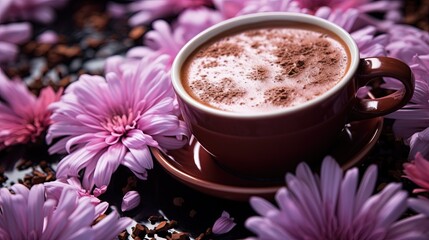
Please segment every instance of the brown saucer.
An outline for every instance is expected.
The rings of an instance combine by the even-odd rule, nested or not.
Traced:
[[[164,169],[176,179],[193,188],[204,193],[217,197],[233,200],[246,201],[252,196],[259,196],[267,198],[272,198],[278,189],[286,184],[283,179],[275,180],[259,180],[242,178],[234,175],[220,167],[209,154],[205,151],[193,136],[189,144],[180,150],[169,151],[167,155],[152,147],[152,151],[155,158]],[[377,141],[381,133],[384,120],[380,117],[352,123],[345,127],[333,149],[330,154],[339,162],[343,169],[347,169],[352,167],[359,163],[368,153]]]

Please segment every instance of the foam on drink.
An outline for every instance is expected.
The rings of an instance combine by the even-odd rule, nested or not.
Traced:
[[[183,84],[189,94],[199,101],[209,106],[227,111],[238,112],[264,112],[271,111],[301,104],[315,98],[335,86],[345,74],[349,66],[348,52],[338,38],[331,33],[315,31],[309,27],[297,26],[281,26],[255,28],[248,28],[241,31],[225,35],[208,42],[198,49],[187,59],[182,72]]]

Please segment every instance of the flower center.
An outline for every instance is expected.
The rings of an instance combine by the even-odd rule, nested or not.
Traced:
[[[119,141],[121,137],[126,135],[128,131],[136,128],[137,126],[137,120],[140,115],[140,111],[136,114],[135,114],[129,109],[127,114],[117,115],[115,115],[109,118],[106,118],[106,122],[102,123],[102,125],[106,130],[110,132],[111,135],[106,139],[106,143],[110,144],[114,144]]]
[[[116,115],[110,118],[107,118],[105,124],[104,122],[103,126],[105,129],[113,134],[116,134],[121,135],[125,134],[128,130],[135,129],[137,124],[136,121],[136,116],[129,110],[127,115],[125,114],[120,115]]]
[[[47,118],[41,117],[43,118],[36,117],[35,118],[30,120],[24,125],[24,129],[22,130],[26,132],[25,134],[23,133],[19,141],[27,141],[36,142],[38,138],[46,129],[49,125],[49,121]]]

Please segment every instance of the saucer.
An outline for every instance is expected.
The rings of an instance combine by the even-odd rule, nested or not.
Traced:
[[[201,192],[217,197],[231,200],[242,201],[246,201],[252,196],[260,196],[268,199],[272,199],[278,189],[286,184],[284,179],[274,180],[260,180],[243,178],[226,171],[217,164],[210,154],[205,151],[193,136],[188,145],[181,149],[169,151],[165,153],[155,148],[151,148],[153,155],[160,165],[173,177],[185,184]],[[329,155],[333,156],[344,170],[352,167],[358,164],[369,152],[375,144],[380,136],[383,125],[383,118],[380,117],[347,124],[341,133]]]

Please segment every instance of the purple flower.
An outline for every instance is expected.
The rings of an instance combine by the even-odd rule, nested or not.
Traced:
[[[18,53],[19,49],[17,45],[25,42],[31,38],[31,25],[27,23],[12,23],[8,24],[0,25],[0,63],[5,62],[10,62],[15,60]]]
[[[416,55],[427,55],[429,52],[429,33],[409,25],[393,25],[387,32],[389,38],[386,44],[386,48],[388,56],[400,59],[405,62],[409,64],[413,64],[413,57]]]
[[[52,105],[53,112],[52,117],[53,123],[49,129],[47,136],[48,143],[52,143],[54,138],[59,139],[50,148],[50,153],[69,153],[58,163],[57,178],[77,177],[83,171],[82,186],[89,191],[95,186],[101,188],[108,185],[111,177],[120,164],[127,167],[143,180],[147,178],[147,169],[154,167],[149,147],[155,147],[164,150],[181,148],[187,141],[190,134],[184,122],[179,119],[179,111],[177,101],[165,68],[166,56],[155,58],[144,58],[136,68],[125,69],[121,72],[108,72],[105,78],[98,76],[83,75],[66,89],[65,94],[60,101]],[[107,69],[115,69],[113,66]]]
[[[136,191],[128,191],[124,196],[122,200],[121,209],[122,211],[126,211],[131,210],[138,206],[140,203],[141,199],[139,193]]]
[[[8,79],[0,69],[0,150],[13,145],[20,144],[24,144],[37,141],[47,129],[51,122],[50,118],[51,112],[47,107],[52,103],[58,101],[62,93],[62,91],[55,92],[51,87],[44,88],[40,93],[39,97],[37,97],[31,93],[23,82],[19,79],[11,80]]]
[[[429,192],[429,161],[423,157],[419,152],[415,156],[414,160],[404,164],[404,169],[405,177],[409,179],[416,184],[422,188],[420,188],[413,191],[414,193],[425,192]]]
[[[187,8],[196,8],[202,6],[207,6],[211,5],[211,0],[159,0],[155,1],[137,0],[127,5],[126,10],[131,13],[135,13],[129,20],[130,25],[134,26],[147,23],[158,18],[163,17],[169,15],[176,14]]]
[[[393,128],[395,135],[404,139],[405,139],[406,143],[410,145],[410,152],[409,157],[411,158],[415,156],[417,152],[420,152],[424,157],[429,158],[429,87],[429,55],[415,55],[410,65],[410,66],[415,78],[415,90],[412,98],[409,103],[399,110],[387,116],[389,118],[396,119]],[[388,88],[398,88],[393,82],[389,82]]]
[[[7,20],[11,21],[20,20],[34,20],[41,23],[50,23],[55,20],[55,9],[62,7],[67,4],[68,0],[2,0],[0,4],[0,22]]]
[[[266,200],[258,197],[252,197],[250,202],[255,211],[262,216],[249,217],[245,224],[248,229],[256,233],[259,239],[365,239],[404,239],[411,232],[402,232],[397,229],[411,229],[416,236],[424,239],[429,221],[423,221],[426,227],[421,229],[422,224],[415,218],[407,218],[397,221],[407,208],[407,193],[401,190],[401,184],[389,183],[381,192],[371,196],[374,190],[377,176],[377,168],[373,165],[366,170],[359,184],[359,172],[357,168],[350,169],[344,175],[339,165],[331,157],[326,157],[322,164],[320,177],[313,174],[307,164],[302,163],[297,167],[296,175],[286,174],[287,187],[280,188],[275,197],[278,207]]]
[[[427,219],[429,216],[429,199],[422,197],[417,199],[413,198],[409,199],[408,201],[411,208],[420,213],[426,216]],[[429,228],[427,231],[429,232]]]
[[[2,239],[112,239],[118,235],[124,229],[131,224],[132,220],[128,218],[120,218],[117,212],[113,211],[101,220],[94,224],[95,220],[104,213],[108,206],[108,204],[104,202],[94,206],[89,198],[79,198],[75,191],[69,188],[64,188],[58,200],[46,198],[43,184],[35,185],[29,190],[24,185],[16,184],[12,187],[13,194],[6,188],[0,189],[0,235]]]
[[[223,211],[221,215],[215,222],[212,228],[212,232],[217,235],[225,234],[226,233],[230,231],[235,227],[236,223],[234,222],[234,218],[231,218],[229,213],[225,211]]]

